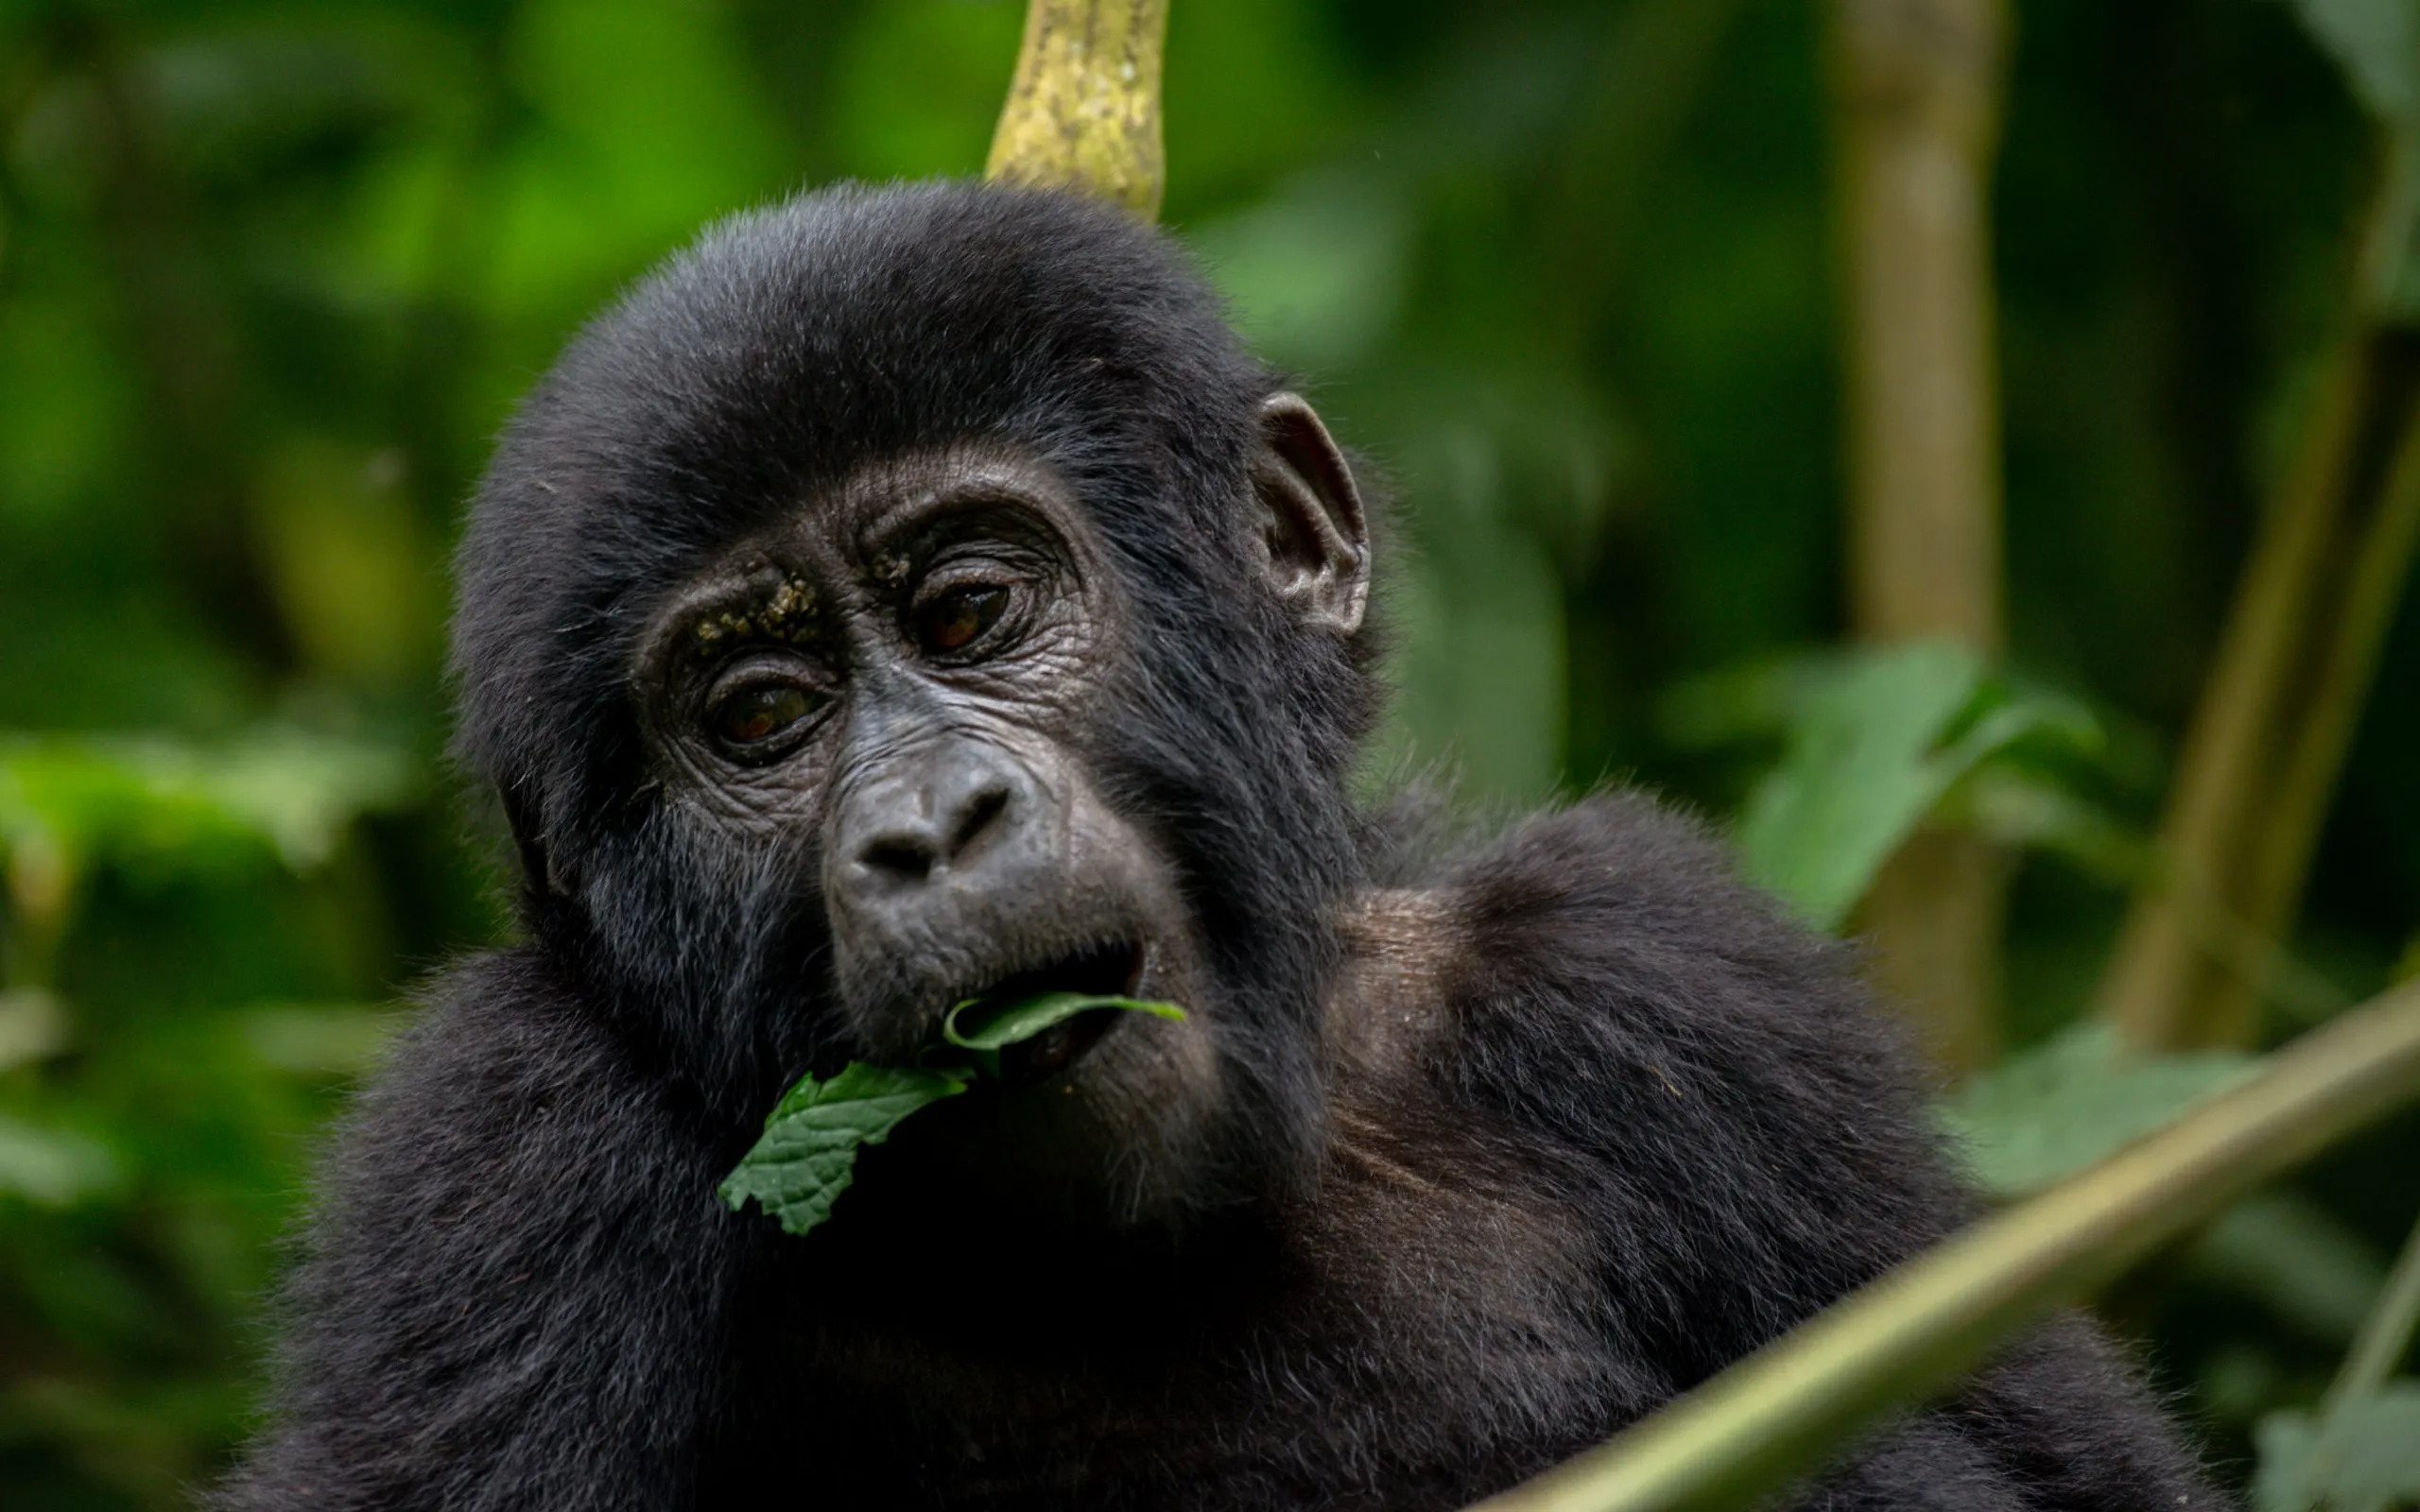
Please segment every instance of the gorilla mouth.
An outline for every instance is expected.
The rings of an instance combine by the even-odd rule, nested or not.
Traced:
[[[1152,952],[1139,938],[1099,941],[1002,978],[965,996],[981,1003],[1011,1003],[1049,993],[1073,992],[1090,996],[1135,996],[1147,975]],[[1050,1077],[1081,1060],[1130,1015],[1111,1010],[1083,1013],[1001,1052],[1000,1080],[1010,1087],[1028,1086]]]

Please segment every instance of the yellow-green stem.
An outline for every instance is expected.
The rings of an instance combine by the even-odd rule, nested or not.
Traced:
[[[2135,901],[2100,989],[2100,1007],[2140,1049],[2248,1044],[2257,1034],[2256,1002],[2270,984],[2235,975],[2204,937],[2195,912],[2238,919],[2261,940],[2276,941],[2290,928],[2313,847],[2349,739],[2367,694],[2381,639],[2409,572],[2420,511],[2420,332],[2381,324],[2358,333],[2339,354],[2300,460],[2260,530],[2179,760],[2153,868]]]
[[[1165,181],[1161,112],[1161,80],[1168,0],[1030,0],[1015,73],[986,163],[986,177],[1011,182],[1078,190],[1115,201],[1149,220],[1157,215]]]

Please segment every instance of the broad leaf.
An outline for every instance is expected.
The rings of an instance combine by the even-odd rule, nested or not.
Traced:
[[[67,1129],[36,1125],[0,1113],[0,1196],[13,1196],[42,1207],[65,1209],[112,1194],[125,1185],[126,1177],[119,1159],[109,1145],[88,1135]]]
[[[2384,169],[2387,179],[2362,257],[2360,298],[2373,318],[2408,324],[2420,323],[2420,0],[2292,0],[2305,27],[2344,74],[2350,92],[2376,119],[2389,145]]]
[[[2256,1435],[2260,1463],[2254,1486],[2254,1503],[2259,1512],[2395,1512],[2420,1505],[2420,1381],[2392,1383],[2377,1394],[2348,1400],[2323,1418],[2306,1412],[2279,1412],[2263,1419]]]
[[[2304,26],[2345,75],[2353,93],[2370,112],[2385,122],[2409,125],[2420,120],[2420,0],[2291,0]]]
[[[2077,790],[2072,780],[2012,762],[1992,762],[1955,787],[1935,816],[1938,821],[2008,849],[2043,851],[2059,857],[2084,875],[2114,887],[2132,886],[2150,864],[2151,842],[2147,835]]]
[[[964,1091],[969,1081],[964,1073],[890,1068],[854,1061],[826,1082],[804,1077],[782,1100],[767,1120],[765,1133],[718,1189],[723,1199],[735,1211],[752,1198],[790,1234],[804,1234],[829,1217],[835,1200],[851,1183],[859,1148],[885,1141],[902,1120],[928,1105]]]
[[[1119,996],[1095,996],[1072,992],[1051,992],[1006,1005],[985,1005],[975,999],[959,1004],[949,1012],[944,1023],[944,1038],[952,1044],[973,1051],[994,1052],[1032,1038],[1060,1023],[1091,1010],[1115,1010],[1138,1012],[1170,1020],[1184,1019],[1184,1011],[1172,1004],[1144,1001]]]
[[[2012,748],[2043,736],[2062,746],[2090,746],[2097,735],[2089,716],[2071,700],[1990,679],[1975,657],[1948,645],[1920,644],[1858,655],[1842,663],[1798,698],[1782,762],[1750,795],[1736,836],[1747,873],[1821,928],[1837,928],[1862,896],[1882,866],[1960,780]]]
[[[852,1062],[827,1082],[804,1077],[769,1115],[764,1135],[718,1189],[725,1202],[736,1211],[752,1198],[789,1233],[803,1235],[829,1218],[835,1200],[852,1182],[858,1149],[886,1140],[901,1121],[928,1105],[964,1091],[977,1074],[996,1073],[998,1053],[1088,1010],[1125,1010],[1182,1020],[1183,1010],[1169,1004],[1059,991],[1007,1004],[959,1003],[944,1019],[944,1038],[969,1053],[971,1066],[908,1070]],[[974,1012],[969,1027],[961,1028],[960,1018]]]
[[[199,747],[154,738],[0,737],[0,847],[42,839],[75,855],[155,855],[191,862],[216,846],[268,844],[289,867],[300,870],[326,861],[349,823],[360,814],[395,807],[412,793],[411,763],[402,751],[268,730],[224,747]]]
[[[2308,1339],[2342,1345],[2353,1338],[2380,1295],[2388,1273],[2375,1243],[2319,1202],[2291,1191],[2272,1191],[2235,1205],[2215,1221],[2187,1251],[2186,1258],[2197,1282],[2259,1300],[2277,1319]]]
[[[2214,1051],[2144,1057],[2128,1057],[2110,1026],[2097,1021],[2074,1025],[2045,1043],[2011,1057],[1967,1082],[1942,1107],[1941,1118],[1965,1149],[1970,1172],[1987,1192],[2000,1197],[2018,1197],[2045,1189],[2164,1125],[2194,1105],[2251,1075],[2259,1062],[2249,1055]]]

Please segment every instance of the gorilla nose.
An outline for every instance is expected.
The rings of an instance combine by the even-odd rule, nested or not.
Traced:
[[[959,746],[930,753],[910,769],[889,775],[857,795],[842,851],[855,861],[856,879],[874,892],[894,892],[923,885],[947,873],[978,868],[986,855],[1017,828],[1031,799],[1021,774],[991,751]]]

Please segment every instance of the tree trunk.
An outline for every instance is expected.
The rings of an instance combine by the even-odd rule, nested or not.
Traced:
[[[1877,641],[1944,640],[1995,656],[2002,644],[2001,506],[1988,226],[1988,182],[1996,141],[2007,25],[2002,0],[1833,0],[1829,40],[1844,302],[1850,617],[1858,636]],[[1881,985],[1910,1014],[1945,1068],[1960,1074],[1988,1061],[1996,1050],[2000,934],[2007,875],[2004,857],[1972,837],[1922,833],[1882,872],[1859,914],[1874,938]]]

